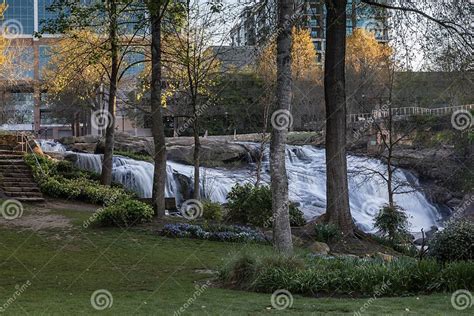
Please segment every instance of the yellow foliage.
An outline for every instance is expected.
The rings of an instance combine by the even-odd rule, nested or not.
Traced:
[[[51,58],[49,63],[43,72],[42,76],[48,89],[48,92],[54,95],[75,87],[83,91],[89,87],[93,90],[103,79],[106,74],[105,70],[109,63],[109,59],[101,50],[95,48],[99,47],[102,40],[94,33],[87,31],[75,31],[65,35],[61,40],[52,47]]]
[[[0,65],[4,64],[6,62],[7,58],[6,53],[6,49],[8,45],[8,40],[3,36],[4,30],[1,31],[0,40]],[[4,19],[3,18],[3,15],[6,10],[8,7],[8,6],[5,2],[0,4],[0,20]]]
[[[392,54],[392,48],[387,45],[379,43],[375,38],[374,34],[363,29],[355,29],[351,35],[347,38],[346,59],[346,65],[351,68],[356,72],[360,72],[364,70],[380,68],[386,66],[390,63],[390,58]]]
[[[291,49],[292,67],[292,76],[293,80],[308,80],[317,82],[320,78],[320,68],[316,62],[316,52],[308,29],[301,29],[294,27],[292,29],[292,44]],[[274,41],[265,47],[259,56],[257,63],[257,73],[265,80],[275,80],[276,76],[276,42]]]

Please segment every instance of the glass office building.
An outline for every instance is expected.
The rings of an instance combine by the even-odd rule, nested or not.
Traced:
[[[3,30],[7,30],[7,37],[10,41],[9,49],[12,56],[12,65],[8,71],[8,75],[0,79],[7,79],[2,86],[0,97],[2,124],[8,123],[10,129],[39,130],[41,125],[41,108],[45,98],[42,95],[40,82],[42,69],[47,65],[50,57],[49,51],[57,36],[53,34],[45,34],[40,38],[34,37],[35,33],[41,31],[43,22],[55,17],[55,14],[47,9],[55,0],[6,0],[7,8],[0,23]]]

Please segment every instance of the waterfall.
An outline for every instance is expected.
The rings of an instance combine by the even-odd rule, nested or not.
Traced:
[[[287,146],[286,157],[290,200],[298,205],[308,219],[324,213],[326,206],[326,175],[325,150],[309,146]],[[386,165],[375,159],[371,159],[348,155],[350,205],[353,218],[358,226],[366,232],[374,232],[373,219],[377,212],[388,200],[387,187],[382,178],[374,174],[370,176],[361,171],[374,171],[384,174]],[[255,164],[251,164],[245,168],[234,169],[201,167],[201,192],[204,197],[216,202],[225,203],[227,194],[236,183],[255,182]],[[149,198],[152,194],[152,183],[154,167],[152,163],[114,155],[113,162],[113,181],[121,183],[127,188],[134,191],[141,197]],[[428,230],[433,226],[437,226],[441,217],[436,207],[430,203],[420,191],[412,190],[412,192],[395,195],[395,202],[406,211],[411,225],[408,229],[413,232],[419,232],[421,228]],[[167,161],[167,170],[166,197],[175,197],[178,205],[191,196],[193,172],[193,166]],[[74,153],[77,157],[76,164],[80,168],[100,173],[102,155]],[[394,175],[396,181],[410,182],[415,188],[418,184],[415,176],[406,171],[397,170]],[[269,164],[269,152],[267,147],[264,154],[264,160],[262,164],[262,182],[270,183]]]
[[[41,140],[37,140],[37,141],[41,148],[44,152],[57,152],[62,153],[66,152],[66,148],[60,143],[54,140],[49,140],[39,139]]]

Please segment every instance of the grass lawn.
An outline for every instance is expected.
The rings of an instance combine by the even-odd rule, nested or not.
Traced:
[[[327,315],[352,314],[366,303],[368,299],[332,298],[319,299],[295,296],[292,308],[281,311],[271,308],[270,300],[271,294],[241,292],[210,287],[197,292],[196,286],[202,286],[222,262],[237,251],[252,247],[267,252],[269,247],[182,239],[169,239],[138,229],[128,230],[83,228],[82,224],[91,214],[87,212],[78,210],[46,210],[47,214],[70,218],[72,226],[60,229],[52,227],[35,231],[13,226],[0,221],[0,307],[8,305],[4,313],[8,315],[36,315],[101,314],[118,315],[145,314],[162,315],[260,315],[275,314],[302,315]],[[450,301],[451,293],[426,296],[397,298],[378,298],[369,305],[366,314],[392,314],[403,315],[418,314],[433,315],[470,314],[473,308],[458,312],[452,307]],[[113,306],[101,311],[94,310],[90,301],[92,292],[103,288],[110,292],[113,298]],[[38,213],[36,207],[26,207],[21,220]],[[176,312],[190,299],[195,301],[181,314]],[[15,286],[22,289],[20,296],[14,296]]]

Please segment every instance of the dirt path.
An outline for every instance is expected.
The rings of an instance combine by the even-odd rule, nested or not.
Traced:
[[[0,216],[0,226],[24,229],[36,231],[55,229],[68,230],[72,228],[71,219],[65,216],[54,213],[54,210],[65,210],[89,212],[92,213],[100,207],[98,206],[76,201],[72,201],[56,199],[48,199],[44,204],[27,204],[25,203],[15,209],[10,209],[7,216]]]

